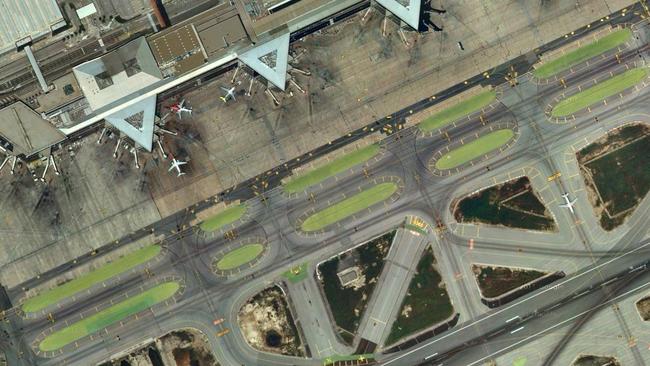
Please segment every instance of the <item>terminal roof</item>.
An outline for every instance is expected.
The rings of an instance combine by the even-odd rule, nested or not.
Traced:
[[[422,0],[408,0],[408,3],[405,7],[400,1],[396,0],[377,0],[377,2],[396,16],[413,28],[417,30],[419,28],[420,18],[421,4]]]
[[[151,96],[134,104],[130,105],[106,118],[106,121],[113,125],[139,145],[148,151],[152,150],[156,102],[156,96]]]
[[[268,41],[262,43],[238,55],[239,60],[246,64],[261,75],[267,80],[279,88],[283,90],[285,89],[288,60],[288,55],[290,39],[290,34],[287,30],[287,32]]]
[[[58,143],[65,139],[65,135],[52,125],[49,121],[42,118],[41,115],[33,110],[23,102],[18,102],[8,106],[0,111],[0,146],[9,151],[12,155],[29,157]]]
[[[56,0],[0,0],[0,53],[14,48],[16,42],[25,38],[36,38],[50,33],[51,29],[55,29],[61,25],[65,25],[62,14]]]
[[[125,45],[100,57],[76,66],[73,70],[81,88],[92,109],[96,110],[117,100],[124,96],[135,92],[162,79],[162,74],[144,37],[141,37]]]

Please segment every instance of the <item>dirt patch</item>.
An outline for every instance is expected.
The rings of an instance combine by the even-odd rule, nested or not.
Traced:
[[[556,226],[553,218],[550,213],[542,203],[534,191],[527,177],[522,177],[481,190],[452,204],[454,218],[459,222],[479,223],[540,231],[554,230]]]
[[[637,310],[644,321],[646,321],[650,320],[650,296],[649,296],[639,300],[636,304],[636,306]]]
[[[612,131],[576,153],[581,172],[584,179],[590,201],[603,229],[611,230],[621,225],[628,216],[635,210],[639,203],[645,196],[650,188],[650,170],[638,168],[646,165],[646,156],[650,156],[650,125],[637,123],[628,125]]]
[[[161,352],[164,360],[174,360],[176,366],[217,366],[219,365],[211,351],[209,343],[203,334],[195,330],[190,329],[186,329],[172,332],[161,338]],[[170,362],[165,362],[166,366]]]
[[[238,322],[245,339],[254,348],[262,351],[302,357],[306,354],[299,336],[285,296],[279,287],[273,286],[262,291],[249,300],[240,310],[238,316]]]
[[[212,352],[204,334],[194,329],[181,329],[167,334],[154,343],[150,343],[140,348],[129,353],[129,355],[116,360],[111,363],[106,363],[99,366],[110,366],[114,365],[129,366],[220,366]]]
[[[520,269],[518,268],[494,266],[480,265],[472,264],[472,270],[476,277],[482,296],[486,298],[492,298],[500,296],[523,285],[548,274],[540,271]]]
[[[580,355],[574,362],[572,365],[575,366],[619,366],[621,365],[617,359],[613,357],[607,356],[585,355]]]
[[[390,248],[395,232],[393,231],[321,263],[318,267],[318,275],[331,312],[340,335],[347,342],[351,344],[353,340],[361,319],[374,290],[376,283],[384,265],[384,259]]]

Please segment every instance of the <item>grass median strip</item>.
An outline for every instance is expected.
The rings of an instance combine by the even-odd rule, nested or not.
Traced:
[[[441,170],[451,169],[459,166],[479,157],[504,145],[514,137],[514,131],[510,129],[502,129],[491,132],[456,149],[452,150],[438,159],[435,164],[435,168]]]
[[[620,45],[624,43],[632,37],[632,31],[626,28],[614,31],[607,35],[601,38],[563,55],[557,58],[544,63],[533,71],[533,75],[538,78],[543,79],[548,78],[568,69],[580,63],[588,60]]]
[[[294,267],[289,270],[283,272],[282,276],[288,280],[293,283],[297,283],[301,281],[306,278],[308,274],[307,271],[308,263],[306,262]]]
[[[327,164],[291,178],[288,182],[283,185],[284,190],[288,193],[297,193],[302,191],[329,178],[347,170],[372,158],[378,154],[381,147],[377,144],[371,144],[338,158]]]
[[[80,292],[88,289],[119,274],[131,269],[150,260],[160,252],[161,247],[157,245],[151,245],[128,254],[110,263],[104,265],[88,273],[52,289],[43,292],[36,296],[27,299],[22,305],[22,310],[26,313],[31,313],[39,311],[59,302],[64,299]]]
[[[392,182],[378,184],[359,193],[343,200],[316,213],[310,216],[302,223],[301,227],[302,231],[308,232],[320,230],[328,226],[344,219],[362,210],[387,199],[397,191],[398,185]]]
[[[554,106],[551,112],[551,117],[560,117],[567,116],[600,102],[606,98],[619,93],[635,85],[640,82],[648,76],[648,71],[644,68],[634,68],[606,80],[600,82],[589,88],[583,90],[569,97],[564,99]]]
[[[124,319],[147,309],[154,305],[170,298],[179,290],[180,284],[176,282],[166,282],[123,301],[96,313],[51,334],[44,338],[39,345],[40,350],[45,352],[57,350],[84,337],[92,334]]]
[[[264,245],[257,243],[253,243],[251,244],[247,244],[240,247],[229,252],[219,260],[217,261],[215,265],[217,269],[222,271],[234,269],[252,261],[258,257],[264,251]]]
[[[427,132],[444,127],[459,119],[483,108],[493,102],[496,98],[496,92],[493,90],[489,90],[473,96],[427,118],[421,122],[420,122],[418,126],[421,131]]]
[[[200,229],[206,232],[212,232],[218,230],[226,225],[234,222],[238,220],[243,216],[247,209],[246,204],[240,204],[235,206],[229,207],[217,214],[204,221],[199,225]]]

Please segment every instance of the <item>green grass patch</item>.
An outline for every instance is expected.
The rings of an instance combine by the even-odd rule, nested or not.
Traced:
[[[181,286],[176,282],[166,282],[125,300],[60,330],[57,331],[44,338],[38,347],[42,351],[53,351],[61,348],[80,339],[103,329],[128,317],[145,310],[173,296]]]
[[[305,232],[317,231],[346,218],[388,198],[397,191],[398,185],[392,182],[389,182],[376,185],[348,198],[343,200],[316,213],[307,218],[301,225],[301,230]]]
[[[307,277],[308,273],[308,264],[309,263],[305,262],[286,271],[282,274],[286,279],[293,283],[297,283],[301,281]]]
[[[405,229],[419,233],[423,235],[427,235],[428,234],[426,230],[416,225],[411,224],[407,224],[403,226]]]
[[[507,227],[541,231],[554,230],[556,226],[553,218],[534,192],[528,177],[522,177],[483,189],[470,196],[462,198],[453,209],[453,214],[456,221],[463,223],[482,223],[492,225],[501,225]]]
[[[650,171],[647,167],[647,158],[650,154],[650,127],[644,124],[633,124],[610,132],[604,137],[599,139],[578,152],[577,157],[583,172],[583,178],[590,191],[597,191],[595,205],[599,208],[595,211],[600,218],[600,223],[604,230],[610,231],[621,225],[634,211],[650,190]]]
[[[247,209],[246,204],[240,204],[235,206],[230,207],[219,213],[204,221],[199,225],[200,229],[206,232],[212,232],[220,229],[226,225],[234,222],[238,220],[243,216]]]
[[[604,99],[610,96],[615,95],[635,85],[648,76],[648,71],[644,68],[633,68],[621,74],[600,82],[593,86],[564,99],[554,106],[551,112],[551,117],[560,117],[567,116],[600,102]]]
[[[244,245],[227,253],[224,257],[217,261],[215,265],[218,270],[224,271],[233,269],[250,262],[257,258],[264,250],[264,245],[257,243],[253,243]]]
[[[152,245],[140,249],[126,255],[110,263],[104,265],[84,275],[27,299],[22,305],[22,310],[26,313],[31,313],[39,311],[57,303],[64,299],[98,284],[148,261],[160,252],[161,247],[157,245]]]
[[[328,357],[323,360],[323,366],[327,366],[332,365],[337,362],[354,361],[370,361],[374,360],[374,354],[356,354],[354,355],[346,355],[348,356],[340,355],[333,355]],[[358,365],[362,365],[365,363],[361,363]]]
[[[401,306],[399,316],[393,324],[390,333],[385,342],[387,346],[405,337],[416,333],[443,321],[448,318],[453,314],[453,308],[448,294],[444,285],[441,286],[442,278],[434,266],[435,260],[432,249],[429,246],[426,251],[418,263],[417,268],[417,272],[410,282],[407,294],[404,299]]]
[[[527,363],[527,358],[522,356],[519,357],[513,361],[512,366],[525,366]]]
[[[533,71],[533,75],[538,78],[543,79],[548,78],[568,69],[578,64],[586,61],[624,43],[632,37],[632,31],[627,28],[614,31],[603,37],[579,48],[565,54],[553,60],[544,63]]]
[[[483,108],[493,102],[496,98],[496,91],[492,90],[489,90],[471,97],[463,101],[427,118],[418,124],[419,129],[424,132],[427,132],[444,127],[459,119]]]
[[[514,137],[514,131],[510,129],[503,129],[491,132],[460,147],[449,152],[438,159],[435,164],[435,168],[440,170],[451,169],[459,166],[479,157],[504,145],[511,139]]]
[[[323,291],[340,335],[348,344],[352,343],[355,334],[372,295],[379,276],[385,264],[385,258],[389,251],[396,232],[392,231],[326,261],[321,263],[318,267]],[[343,286],[337,272],[355,265],[360,270],[359,277],[363,277],[363,283],[357,288]]]
[[[285,192],[290,193],[302,192],[309,187],[319,183],[329,178],[347,170],[372,158],[378,154],[381,147],[377,144],[371,144],[371,145],[361,148],[336,159],[322,166],[291,178],[290,180],[283,185]]]

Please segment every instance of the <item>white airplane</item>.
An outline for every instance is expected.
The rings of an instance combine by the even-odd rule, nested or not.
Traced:
[[[168,171],[173,171],[171,170],[176,169],[177,173],[177,176],[180,176],[187,174],[181,170],[180,166],[187,164],[187,162],[178,160],[172,157],[171,165]]]
[[[185,100],[184,99],[179,103],[175,103],[169,106],[170,111],[177,114],[178,118],[182,120],[182,112],[187,112],[191,117],[192,111],[192,110],[193,109],[184,107]]]
[[[225,104],[230,99],[232,99],[236,101],[235,94],[235,87],[228,89],[224,87],[220,87],[226,94],[225,96],[221,96],[220,98]]]
[[[565,204],[558,205],[563,208],[568,208],[573,215],[574,213],[574,207],[573,207],[577,200],[577,198],[571,201],[569,198],[569,194],[567,193],[566,193],[562,195],[562,196],[565,201]]]

